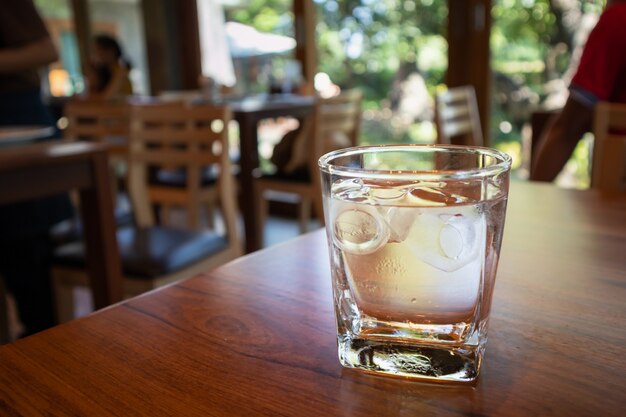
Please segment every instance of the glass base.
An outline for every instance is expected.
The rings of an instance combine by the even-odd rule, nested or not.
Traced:
[[[475,381],[478,376],[483,350],[480,346],[463,347],[420,345],[357,338],[351,339],[345,336],[339,336],[338,341],[339,358],[342,365],[349,368],[355,368],[371,372],[404,377],[417,378],[440,382],[458,382],[469,383]]]

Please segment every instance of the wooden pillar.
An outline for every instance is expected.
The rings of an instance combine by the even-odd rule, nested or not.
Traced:
[[[295,53],[296,58],[301,64],[303,75],[305,80],[304,91],[307,94],[314,94],[314,77],[317,72],[317,58],[316,41],[315,36],[317,23],[315,5],[313,0],[293,0],[293,6],[295,25],[295,35],[297,43]]]
[[[197,0],[184,0],[175,2],[178,8],[179,45],[181,68],[181,83],[183,89],[197,89],[199,86],[199,77],[202,73],[201,60],[201,53],[197,7]]]
[[[489,44],[491,28],[491,0],[448,0],[448,69],[445,83],[450,87],[472,84],[476,90],[477,99],[480,115],[485,145],[489,147],[490,139],[489,119],[490,113],[490,86],[491,82],[490,51]]]
[[[88,0],[71,0],[71,4],[73,16],[74,29],[77,41],[81,66],[84,75],[86,73],[86,69],[90,62],[91,28],[91,22],[89,14]]]
[[[181,89],[180,65],[179,56],[177,52],[178,41],[177,18],[177,10],[176,3],[172,0],[142,0],[142,6],[148,63],[150,76],[150,89],[152,94],[158,94],[163,91]]]
[[[193,89],[198,87],[198,78],[201,73],[201,63],[196,0],[141,0],[144,22],[146,45],[150,77],[150,89],[152,94],[157,94],[165,90]]]

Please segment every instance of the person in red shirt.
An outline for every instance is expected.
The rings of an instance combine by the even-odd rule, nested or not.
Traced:
[[[572,153],[581,137],[592,128],[594,106],[599,101],[626,103],[626,0],[609,0],[606,8],[587,40],[577,71],[570,85],[570,94],[563,109],[548,129],[542,135],[532,168],[531,179],[541,181],[553,181],[560,172]]]

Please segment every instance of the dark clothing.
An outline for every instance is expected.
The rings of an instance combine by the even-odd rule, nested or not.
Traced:
[[[59,195],[38,200],[22,202],[0,206],[0,275],[6,282],[6,286],[15,298],[22,323],[26,328],[25,335],[46,329],[55,323],[49,270],[52,248],[48,233],[51,226],[55,223],[71,216],[72,211],[68,195]],[[0,126],[15,125],[36,125],[55,126],[54,121],[43,104],[40,93],[40,81],[36,69],[7,74],[0,74]],[[0,11],[0,49],[18,48],[48,37],[46,29],[30,0],[3,1]]]
[[[24,336],[49,328],[55,323],[51,286],[50,267],[52,244],[48,237],[49,230],[52,225],[71,216],[72,212],[71,204],[67,195],[59,195],[37,200],[27,201],[0,206],[0,278],[5,280],[8,291],[13,295],[16,302],[20,319],[25,328]],[[51,125],[52,120],[41,100],[39,90],[0,94],[0,125]]]
[[[31,0],[19,0],[17,1],[4,1],[1,7],[0,18],[0,49],[9,49],[22,47],[32,42],[40,40],[49,36],[44,23],[38,14]],[[40,83],[37,69],[33,69],[17,73],[12,73],[8,74],[0,73],[0,92],[22,91],[36,89],[40,88]]]
[[[23,238],[27,236],[39,236],[52,225],[71,216],[71,207],[67,196],[63,195],[34,201],[27,201],[8,205],[0,206],[0,241],[9,241],[16,238]],[[15,125],[39,125],[54,126],[53,120],[42,103],[39,89],[29,91],[5,93],[0,93],[0,126]]]
[[[38,236],[30,236],[9,241],[0,240],[0,270],[6,281],[7,289],[15,298],[20,319],[26,329],[22,337],[41,331],[53,326],[55,322],[52,300],[51,281],[49,270],[52,247],[46,231]]]

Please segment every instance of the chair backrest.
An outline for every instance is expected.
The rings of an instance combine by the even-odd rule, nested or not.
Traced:
[[[201,171],[211,166],[217,174],[217,180],[220,203],[225,222],[227,236],[230,242],[237,242],[236,223],[237,207],[236,194],[228,148],[228,126],[232,116],[230,108],[223,106],[200,105],[192,106],[179,103],[131,105],[129,164],[130,189],[138,225],[145,226],[153,225],[154,221],[148,189],[149,168],[186,169],[187,189],[192,197],[201,190]]]
[[[452,143],[475,146],[483,146],[483,137],[475,91],[473,86],[463,86],[451,88],[444,92],[437,94],[436,99],[436,108],[435,115],[438,139],[437,142],[441,144],[448,144]]]
[[[316,173],[318,169],[317,160],[334,145],[327,142],[336,138],[332,135],[340,134],[347,139],[346,146],[357,146],[359,137],[362,113],[362,91],[355,89],[351,90],[347,90],[336,96],[328,98],[318,98],[315,106],[314,117],[307,119],[313,124],[311,127],[313,134],[312,148],[310,153],[309,168],[312,174]]]
[[[68,124],[64,132],[64,138],[74,140],[82,140],[112,144],[116,151],[126,151],[129,133],[129,125],[130,109],[129,105],[125,102],[91,101],[72,100],[65,105],[64,114],[67,119]]]
[[[592,188],[621,191],[626,193],[626,104],[619,104],[600,102],[595,107],[593,132],[595,137],[594,141],[591,180]]]

